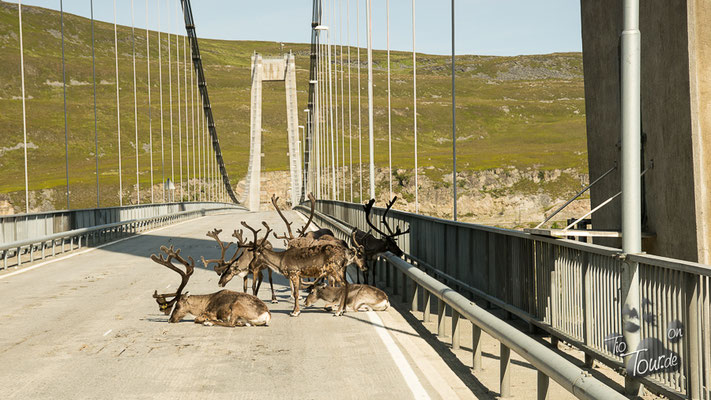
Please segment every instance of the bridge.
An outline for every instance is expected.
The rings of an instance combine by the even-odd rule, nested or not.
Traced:
[[[620,46],[620,162],[577,193],[596,190],[592,210],[560,230],[545,224],[571,202],[554,210],[536,229],[515,230],[457,221],[457,192],[454,27],[452,23],[452,220],[420,214],[420,205],[429,201],[418,192],[417,54],[415,50],[415,1],[412,5],[413,54],[414,213],[382,200],[392,198],[392,142],[388,136],[388,188],[376,191],[375,147],[371,0],[355,3],[365,7],[366,48],[357,43],[357,79],[361,79],[361,50],[365,53],[368,153],[369,165],[363,166],[360,146],[355,163],[350,103],[350,44],[336,43],[336,29],[352,21],[337,8],[342,2],[313,1],[307,83],[298,79],[296,66],[305,59],[288,52],[275,58],[254,53],[251,62],[251,113],[241,113],[251,126],[246,172],[241,182],[230,176],[225,155],[234,144],[218,140],[219,116],[210,102],[210,85],[190,0],[168,3],[167,20],[186,26],[184,36],[148,27],[148,1],[144,37],[147,73],[146,104],[139,122],[136,73],[137,28],[96,23],[114,43],[115,82],[104,83],[96,78],[94,2],[90,2],[94,147],[78,158],[71,156],[66,89],[78,83],[66,78],[65,29],[78,21],[60,8],[58,13],[61,43],[65,186],[66,209],[36,211],[38,194],[32,189],[33,169],[57,160],[29,158],[28,119],[22,18],[43,13],[33,6],[0,4],[4,13],[16,13],[22,107],[17,109],[23,133],[24,212],[0,216],[0,300],[3,304],[0,334],[0,394],[4,398],[355,398],[487,398],[588,399],[643,398],[711,399],[711,267],[705,263],[704,207],[698,206],[693,227],[680,233],[697,237],[698,257],[673,257],[674,242],[665,242],[686,219],[666,230],[655,206],[644,203],[644,174],[652,174],[640,125],[641,79],[639,1],[626,0],[618,12],[623,18]],[[289,187],[280,192],[290,209],[283,214],[294,230],[312,220],[309,231],[328,229],[357,253],[358,246],[350,241],[355,228],[379,240],[396,237],[402,257],[389,250],[376,253],[370,263],[371,283],[389,295],[390,307],[384,311],[349,311],[337,318],[319,302],[293,317],[290,282],[279,273],[272,274],[277,303],[271,303],[270,281],[266,276],[258,294],[272,315],[268,326],[226,328],[193,323],[194,315],[172,324],[150,295],[175,290],[179,278],[150,259],[168,245],[195,259],[195,269],[185,290],[194,295],[217,292],[220,276],[200,258],[220,259],[220,248],[205,234],[217,228],[226,234],[243,226],[267,225],[280,235],[287,230],[262,188],[262,81],[286,81]],[[116,113],[117,167],[115,180],[102,177],[99,132],[106,113]],[[75,207],[85,171],[85,157],[95,157],[96,206]],[[132,99],[121,95],[120,52],[132,50]],[[132,107],[134,160],[122,160],[121,126]],[[694,178],[690,196],[703,200],[706,188],[696,167],[680,171]],[[115,103],[97,108],[97,85],[115,85]],[[583,21],[603,19],[606,11],[583,0]],[[297,85],[309,88],[303,125],[299,126]],[[609,196],[610,182],[594,186],[616,170],[619,174],[619,193]],[[356,267],[344,265],[348,286],[365,278]],[[160,80],[151,84],[151,56],[157,54]],[[275,252],[287,252],[287,242],[268,237]],[[164,73],[169,77],[169,112],[164,110]],[[595,221],[595,213],[620,196],[622,201],[606,208],[607,215]],[[242,292],[243,281],[235,276],[226,289]],[[698,4],[689,12],[703,20],[706,7]],[[577,228],[592,215],[594,230]],[[588,120],[606,113],[593,106]],[[255,241],[244,248],[264,252]],[[610,224],[609,215],[619,215],[619,225]],[[589,132],[601,129],[595,121],[588,123]],[[387,48],[388,88],[390,83],[390,52]],[[600,50],[587,39],[591,55]],[[588,59],[594,77],[599,66]],[[657,232],[642,232],[651,225]]]

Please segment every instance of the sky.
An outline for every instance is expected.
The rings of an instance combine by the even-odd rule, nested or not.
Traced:
[[[581,51],[580,1],[576,0],[455,0],[455,48],[457,54],[510,55]],[[268,0],[254,1],[232,0],[192,0],[192,6],[198,37],[231,40],[258,40],[309,43],[313,0]],[[451,54],[451,2],[443,0],[415,0],[416,48],[418,52],[433,54]],[[361,46],[366,47],[366,0],[323,0],[323,24],[329,27],[332,42],[355,45],[359,34]],[[390,47],[394,50],[413,51],[412,15],[412,0],[391,0],[390,5]],[[179,0],[147,0],[150,29],[158,29],[158,15],[161,30],[184,34]],[[137,27],[146,27],[146,0],[116,0],[117,23],[131,26],[131,2],[134,1],[134,22]],[[373,26],[373,49],[386,49],[386,0],[372,0]],[[97,20],[114,22],[114,0],[94,0],[94,15]],[[62,0],[65,12],[89,17],[91,0]],[[24,0],[23,4],[59,9],[60,0]]]

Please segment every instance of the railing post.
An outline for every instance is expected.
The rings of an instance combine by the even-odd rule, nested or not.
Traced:
[[[548,400],[549,396],[549,384],[550,378],[539,370],[537,373],[537,400]]]
[[[416,281],[413,281],[413,288],[411,306],[411,311],[415,312],[419,310],[419,296],[420,288]]]
[[[437,300],[438,306],[438,337],[442,337],[446,336],[445,322],[446,320],[446,304],[443,300],[438,298]]]
[[[480,327],[476,325],[472,322],[472,347],[473,367],[472,367],[474,371],[480,371],[482,366],[481,351],[481,334],[482,332]]]
[[[687,392],[691,400],[701,399],[703,383],[702,378],[702,359],[701,361],[702,347],[700,341],[700,337],[701,327],[699,321],[699,276],[688,274],[685,274],[686,282],[686,303],[688,319],[686,335],[688,342],[687,348],[688,360],[688,369]]]
[[[409,300],[408,295],[409,295],[408,286],[408,282],[407,275],[406,275],[403,270],[402,277],[402,288],[401,299],[403,303],[407,304]]]
[[[424,305],[423,316],[423,322],[428,323],[430,320],[431,297],[431,293],[426,289],[425,288],[423,294],[424,298],[423,301]]]
[[[456,310],[452,309],[451,314],[452,312],[452,348],[457,351],[460,347],[460,315]]]
[[[21,256],[21,247],[18,247],[17,250],[17,267],[20,267],[22,263]]]
[[[510,349],[500,342],[500,395],[503,399],[511,396],[510,385]]]

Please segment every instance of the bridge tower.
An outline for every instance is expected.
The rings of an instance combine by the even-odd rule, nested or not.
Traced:
[[[295,57],[291,52],[279,57],[264,57],[256,52],[251,58],[252,78],[251,98],[250,155],[243,202],[252,211],[259,211],[261,194],[261,177],[262,92],[262,81],[284,81],[286,90],[287,120],[287,128],[291,185],[290,196],[292,205],[299,204],[302,188],[302,181],[301,158],[299,148],[296,78]]]
[[[640,2],[641,60],[641,93],[642,169],[650,168],[642,179],[642,230],[656,235],[643,241],[643,250],[652,254],[711,264],[711,157],[708,149],[711,144],[711,17],[711,2],[704,0],[649,0]],[[620,162],[620,33],[622,29],[622,2],[614,0],[581,0],[581,6],[589,168],[591,179],[599,176]],[[617,199],[593,215],[593,228],[603,230],[620,230],[621,202]],[[596,207],[620,191],[620,168],[591,189],[591,206]],[[595,243],[619,246],[619,240],[597,239]]]

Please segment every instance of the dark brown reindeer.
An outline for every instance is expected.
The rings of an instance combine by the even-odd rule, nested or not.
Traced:
[[[242,247],[238,247],[233,256],[229,261],[225,261],[226,252],[232,243],[225,244],[219,239],[219,235],[223,230],[215,229],[206,234],[216,240],[221,249],[221,254],[219,259],[213,259],[207,260],[202,257],[202,261],[205,267],[209,268],[209,264],[215,263],[214,270],[220,277],[218,284],[221,287],[225,287],[235,275],[243,279],[243,291],[247,292],[248,275],[252,273],[252,294],[257,297],[263,278],[262,270],[267,268],[271,292],[271,303],[278,303],[274,289],[271,269],[260,263],[252,263],[253,253],[251,249]],[[238,243],[243,243],[241,231],[239,232],[235,231],[233,235],[238,241]],[[270,243],[265,244],[270,247]]]
[[[264,245],[271,230],[267,224],[262,222],[267,230],[265,237],[261,240],[257,239],[259,230],[254,229],[242,221],[243,226],[252,231],[255,240],[250,244],[256,256],[253,262],[265,262],[269,268],[280,273],[289,279],[295,304],[291,316],[297,316],[301,313],[298,301],[302,278],[314,278],[318,279],[331,276],[338,283],[345,287],[346,296],[344,296],[338,309],[334,315],[339,317],[345,310],[345,306],[348,289],[345,275],[346,267],[351,264],[355,264],[360,269],[364,269],[363,247],[355,245],[355,249],[349,249],[330,243],[323,244],[307,247],[293,247],[281,252],[275,252]]]
[[[367,261],[374,261],[379,255],[388,251],[399,257],[404,254],[396,242],[396,238],[410,232],[409,227],[406,231],[402,232],[399,226],[394,233],[387,223],[386,216],[396,201],[398,196],[395,196],[387,205],[386,209],[382,216],[381,221],[388,233],[383,232],[372,223],[370,217],[375,199],[371,199],[368,203],[364,204],[364,208],[366,215],[366,221],[371,228],[382,237],[377,239],[372,233],[359,230],[356,231],[354,240],[365,248],[365,256]],[[375,268],[366,268],[372,271],[372,283],[375,284]],[[364,282],[367,283],[367,274],[364,274]],[[360,283],[360,277],[357,272],[357,282]]]
[[[195,262],[192,257],[188,257],[190,261],[185,260],[180,254],[180,249],[174,251],[173,246],[169,248],[161,245],[161,249],[168,257],[151,255],[152,260],[178,273],[181,277],[181,283],[175,293],[167,294],[158,294],[156,289],[153,295],[159,305],[160,310],[166,314],[170,314],[169,322],[176,323],[188,314],[195,315],[195,323],[233,327],[237,326],[268,325],[271,319],[271,315],[266,305],[255,296],[227,290],[205,295],[191,295],[182,293],[194,271]],[[185,273],[173,264],[172,260],[176,260],[185,266]],[[165,299],[172,296],[170,300]]]

